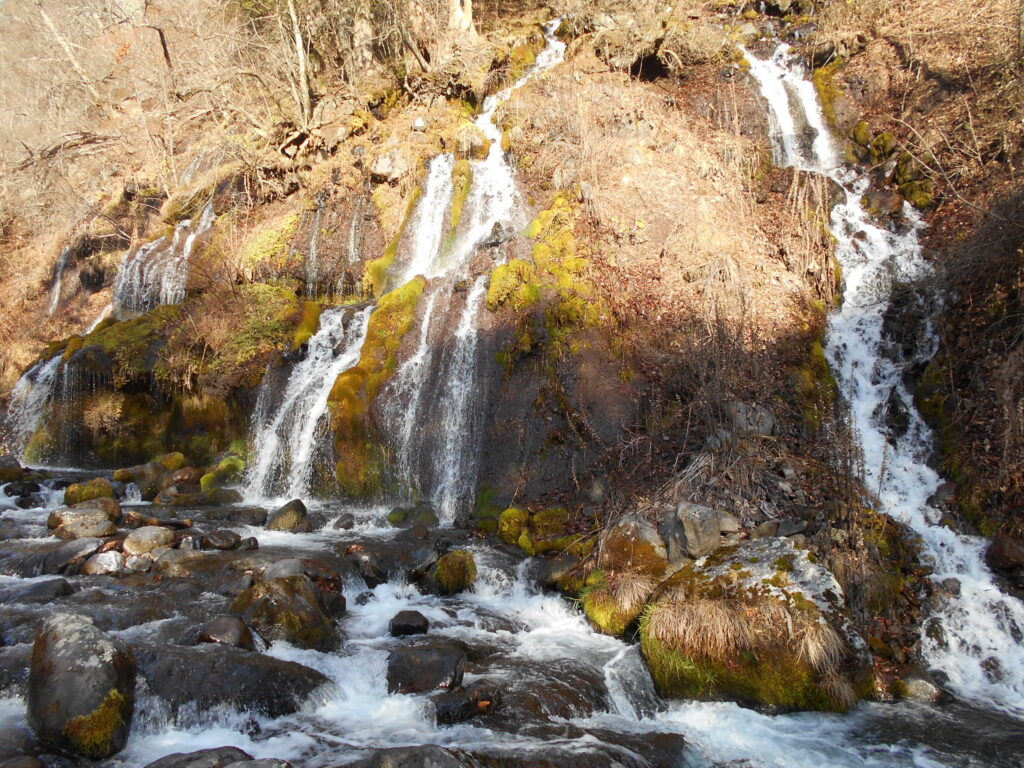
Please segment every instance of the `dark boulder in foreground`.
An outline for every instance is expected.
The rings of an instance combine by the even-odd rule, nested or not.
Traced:
[[[87,618],[70,614],[59,613],[46,620],[34,643],[27,698],[27,719],[40,740],[55,747],[96,759],[108,757],[123,749],[127,741],[133,714],[136,668],[132,653],[122,641],[100,630]]]
[[[395,637],[407,636],[427,633],[429,628],[429,621],[423,614],[418,611],[410,610],[399,611],[390,621],[389,626],[389,633]]]
[[[251,760],[252,756],[242,750],[235,747],[226,746],[187,753],[176,753],[166,756],[146,765],[145,768],[220,768],[241,761]]]
[[[434,706],[436,723],[440,726],[451,725],[466,721],[476,716],[492,712],[500,705],[501,693],[498,684],[485,680],[479,680],[463,688],[442,692],[431,699]]]
[[[393,693],[413,693],[441,689],[452,689],[461,685],[467,656],[465,652],[455,644],[443,643],[398,649],[389,654],[387,673],[388,692]]]
[[[997,570],[1010,570],[1024,565],[1024,543],[1005,534],[999,534],[993,539],[986,552],[985,559],[990,568]]]
[[[58,574],[75,575],[82,564],[104,544],[103,540],[98,538],[82,538],[71,540],[54,547],[40,548],[30,554],[10,561],[14,573],[25,578],[43,575]]]
[[[315,690],[329,681],[323,674],[303,665],[217,643],[194,646],[175,646],[139,645],[135,649],[140,676],[144,678],[151,692],[168,703],[175,714],[182,708],[192,704],[199,713],[217,706],[227,706],[239,711],[253,712],[270,717],[279,717],[296,712]]]

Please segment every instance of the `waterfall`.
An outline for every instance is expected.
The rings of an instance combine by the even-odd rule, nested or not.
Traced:
[[[446,272],[439,259],[445,232],[445,220],[451,206],[454,191],[452,174],[456,158],[451,154],[443,154],[431,159],[422,197],[418,203],[409,225],[408,247],[410,251],[410,258],[395,284],[401,286],[418,275],[430,278],[441,276]]]
[[[12,391],[8,408],[8,422],[13,432],[14,448],[18,453],[23,455],[30,439],[37,429],[42,418],[61,386],[60,370],[63,357],[59,354],[48,360],[38,362],[21,376]]]
[[[189,218],[178,223],[169,243],[165,236],[145,244],[126,256],[118,272],[114,294],[114,303],[118,314],[144,312],[162,304],[176,304],[184,301],[189,273],[189,264],[196,238],[210,229],[215,218],[212,201],[205,208],[197,223]]]
[[[300,497],[311,493],[317,446],[323,442],[317,431],[325,428],[328,397],[338,375],[358,363],[372,308],[367,306],[352,317],[350,311],[337,309],[324,312],[320,319],[320,328],[309,341],[306,357],[294,367],[285,386],[281,403],[268,416],[262,407],[255,414],[261,420],[253,425],[253,444],[256,454],[244,478],[246,496],[250,498],[271,497],[277,495]]]
[[[52,316],[61,298],[62,282],[63,274],[68,264],[72,250],[71,246],[67,246],[62,251],[56,266],[54,279],[50,294],[50,301],[47,315]]]
[[[306,261],[306,296],[313,298],[317,295],[317,284],[319,280],[319,254],[318,250],[320,231],[323,213],[323,205],[318,205],[313,217],[309,251]]]
[[[942,479],[925,461],[933,443],[931,431],[916,409],[912,397],[903,383],[901,366],[884,355],[883,321],[893,280],[909,281],[931,274],[917,238],[922,224],[908,203],[904,208],[905,230],[889,231],[874,224],[860,202],[870,180],[841,167],[812,88],[782,45],[770,60],[759,60],[747,54],[752,73],[773,113],[781,157],[790,165],[827,176],[842,185],[846,198],[832,210],[831,225],[845,281],[842,308],[831,314],[826,339],[826,355],[847,401],[863,448],[867,486],[877,493],[881,511],[910,526],[920,537],[933,566],[933,580],[958,579],[960,595],[946,597],[935,618],[941,623],[941,635],[922,637],[922,650],[930,665],[947,676],[951,688],[964,698],[1024,716],[1024,603],[1002,593],[983,561],[986,539],[958,534],[939,523],[941,512],[928,503]],[[895,395],[909,414],[910,426],[901,437],[892,436],[884,421],[884,406]],[[929,356],[937,343],[933,333],[923,340]],[[805,121],[808,131],[800,132],[797,120]]]

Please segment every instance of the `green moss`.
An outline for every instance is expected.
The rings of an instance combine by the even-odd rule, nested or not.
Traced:
[[[866,121],[860,120],[855,126],[851,134],[851,137],[855,143],[864,148],[868,148],[871,144],[873,135],[869,125]]]
[[[284,268],[290,256],[291,243],[297,232],[301,221],[301,213],[291,213],[275,219],[249,239],[242,252],[242,265],[250,270],[262,267],[276,273]]]
[[[335,449],[339,459],[336,465],[336,477],[343,490],[350,495],[363,497],[379,489],[383,470],[384,450],[381,444],[373,439],[366,417],[369,407],[398,367],[397,353],[405,335],[412,327],[417,306],[426,284],[424,277],[418,276],[401,287],[381,297],[369,320],[366,336],[358,364],[339,375],[328,398],[335,430]]]
[[[912,181],[899,185],[900,194],[916,208],[920,210],[926,209],[932,205],[934,201],[934,186],[930,179]]]
[[[118,369],[115,373],[124,378],[148,377],[156,362],[156,350],[165,343],[168,330],[176,325],[181,317],[182,309],[177,305],[165,305],[132,319],[100,326],[82,339],[82,348],[88,352],[89,348],[98,348],[112,357]],[[85,359],[84,363],[88,368],[90,361]]]
[[[879,134],[874,138],[870,145],[871,159],[875,164],[879,164],[885,160],[895,151],[897,144],[895,136],[890,132],[886,131]]]
[[[104,478],[96,478],[86,483],[70,485],[65,491],[63,503],[67,506],[72,506],[76,504],[100,498],[116,498],[112,484]]]
[[[490,311],[495,311],[500,307],[507,304],[517,311],[521,311],[537,303],[541,296],[541,288],[535,268],[532,264],[520,259],[514,259],[496,267],[491,276],[487,296],[487,306]]]
[[[595,570],[585,580],[580,595],[580,602],[586,616],[595,629],[603,634],[620,637],[640,615],[642,610],[642,604],[629,611],[617,602],[607,582],[605,574],[602,570]]]
[[[529,521],[529,513],[525,510],[515,507],[510,507],[502,512],[499,518],[498,525],[498,534],[501,540],[506,544],[513,545],[517,544]]]
[[[838,391],[838,385],[831,371],[819,336],[812,342],[808,361],[795,372],[794,377],[796,391],[803,411],[805,424],[813,430],[819,429],[827,415],[831,410]]]
[[[172,452],[159,457],[155,461],[160,464],[168,471],[172,472],[182,468],[186,465],[187,461],[184,455],[180,452]]]
[[[227,456],[209,472],[201,477],[200,484],[202,492],[207,492],[239,482],[245,467],[244,463],[239,456]]]
[[[812,73],[812,79],[822,107],[822,111],[828,124],[833,127],[836,125],[835,100],[842,92],[836,81],[836,76],[846,62],[841,58],[837,58],[824,66],[815,69]]]
[[[241,162],[232,162],[213,168],[186,189],[177,191],[165,202],[161,209],[161,217],[164,222],[171,224],[197,216],[210,201],[242,171]]]
[[[635,530],[630,526],[618,526],[607,532],[601,541],[601,565],[611,571],[635,573],[658,578],[662,577],[669,566],[664,549],[659,550],[654,543],[642,537],[635,535]]]
[[[466,550],[454,550],[441,557],[438,561],[433,571],[433,576],[442,594],[454,594],[465,591],[471,588],[477,578],[477,570],[472,553]]]
[[[529,528],[527,527],[522,530],[516,543],[523,552],[528,556],[535,556],[537,553],[530,534]]]
[[[473,176],[471,162],[467,159],[460,159],[455,162],[452,173],[453,187],[453,192],[448,225],[448,231],[443,248],[447,254],[454,248],[458,234],[458,230],[462,217],[465,203],[468,199],[471,189]]]
[[[302,311],[302,318],[295,332],[292,345],[294,349],[298,349],[310,339],[318,331],[321,312],[321,307],[317,302],[311,301],[304,301]]]
[[[418,202],[422,194],[422,188],[418,185],[411,194],[403,220],[398,230],[386,248],[384,254],[379,258],[367,261],[364,269],[363,282],[363,288],[366,293],[373,296],[380,296],[387,286],[389,272],[397,257],[398,251],[406,228]]]
[[[69,721],[65,727],[64,734],[76,751],[91,758],[98,759],[107,757],[115,753],[114,736],[118,730],[126,727],[132,713],[133,702],[116,689],[110,689],[99,707],[90,714],[77,717]]]
[[[71,357],[83,347],[84,341],[83,337],[75,335],[68,339],[61,358],[65,361],[69,360]]]

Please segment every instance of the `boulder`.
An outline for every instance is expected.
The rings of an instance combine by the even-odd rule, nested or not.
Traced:
[[[148,764],[144,768],[222,768],[234,762],[253,759],[251,755],[235,747],[220,747],[218,748],[206,749],[188,753],[176,753],[166,756]]]
[[[529,512],[523,509],[515,507],[510,507],[501,513],[498,520],[498,534],[503,543],[511,545],[516,545],[519,539],[529,522]]]
[[[143,500],[152,500],[162,488],[159,487],[159,480],[166,474],[166,470],[160,463],[153,462],[145,464],[137,465],[132,467],[115,470],[113,477],[116,482],[134,483],[140,490]]]
[[[466,121],[460,126],[456,135],[455,144],[455,151],[459,157],[476,160],[486,159],[490,150],[491,142],[481,128],[471,122]]]
[[[206,493],[238,482],[241,478],[245,467],[244,462],[238,454],[229,453],[221,457],[214,466],[210,468],[208,472],[200,477],[199,483],[202,492]]]
[[[398,613],[390,620],[389,627],[389,631],[392,636],[397,637],[407,636],[427,633],[429,628],[429,621],[422,613],[412,610],[406,610]]]
[[[724,408],[730,422],[732,433],[743,436],[770,436],[776,433],[777,427],[775,416],[770,410],[758,405],[734,401],[725,404]]]
[[[455,753],[439,746],[433,745],[425,745],[410,747],[400,747],[376,750],[366,758],[354,764],[354,768],[467,768],[472,765],[477,765],[476,761],[466,762]]]
[[[223,768],[292,768],[291,763],[286,761],[272,758],[257,759],[234,762],[227,765]]]
[[[100,510],[74,510],[75,516],[67,515],[64,522],[52,532],[59,538],[68,539],[101,538],[115,535],[118,530],[117,526],[108,520],[106,514]]]
[[[16,457],[11,454],[2,454],[0,457],[0,485],[18,480],[22,477],[24,471]]]
[[[231,550],[237,548],[241,542],[241,536],[233,531],[225,530],[216,530],[203,535],[200,540],[201,548],[205,550],[209,549],[218,550]]]
[[[226,507],[218,509],[202,510],[203,520],[214,522],[227,522],[240,525],[261,526],[266,524],[268,517],[267,511],[259,507]]]
[[[302,501],[298,499],[293,499],[272,513],[267,520],[266,527],[269,530],[284,531],[291,531],[299,525],[302,521],[306,519],[307,513],[306,507]]]
[[[349,512],[343,512],[336,517],[331,526],[333,530],[351,530],[355,524],[355,518],[353,514]]]
[[[18,480],[8,483],[3,489],[4,493],[9,497],[14,497],[25,496],[38,493],[42,491],[42,486],[35,482],[30,480]]]
[[[46,620],[34,643],[27,698],[27,719],[40,740],[53,746],[95,759],[108,757],[123,749],[127,741],[133,715],[136,668],[132,653],[121,640],[101,631],[88,618],[59,612]]]
[[[479,680],[463,688],[447,691],[434,695],[431,700],[434,706],[436,725],[452,725],[466,721],[478,715],[487,714],[493,711],[500,705],[501,689],[497,684],[484,680]]]
[[[740,525],[738,520],[730,514],[723,512],[719,512],[719,530],[721,534],[727,534],[738,533],[740,530]]]
[[[162,645],[137,645],[135,651],[139,673],[145,680],[151,693],[167,703],[173,715],[185,707],[201,713],[217,707],[226,707],[245,712],[251,712],[272,718],[284,716],[298,711],[316,689],[330,683],[322,673],[300,664],[218,643],[207,643],[194,646]]]
[[[375,158],[370,166],[370,174],[375,181],[393,184],[397,182],[409,172],[409,164],[405,157],[397,150],[391,150]]]
[[[68,596],[74,592],[72,585],[64,578],[54,578],[28,584],[9,598],[10,602],[23,603],[49,603],[62,597]]]
[[[125,555],[145,555],[158,547],[165,547],[172,546],[174,542],[174,533],[170,529],[159,526],[144,526],[131,532],[125,539],[122,546]]]
[[[428,588],[440,594],[449,595],[465,591],[472,587],[477,577],[477,568],[472,553],[466,550],[453,550],[440,558],[431,569],[427,581]]]
[[[433,527],[439,525],[439,519],[434,510],[433,505],[426,501],[422,501],[413,506],[396,507],[388,514],[387,518],[390,525],[397,528],[407,528],[419,525],[424,525],[428,527]]]
[[[18,560],[14,566],[19,576],[28,577],[50,574],[59,574],[74,575],[87,558],[100,549],[104,542],[98,538],[88,538],[69,541],[50,549],[38,550]]]
[[[255,646],[252,634],[248,627],[242,619],[236,616],[223,615],[217,617],[204,625],[200,632],[198,643],[219,643],[248,650],[254,650]]]
[[[70,485],[64,492],[64,504],[68,506],[74,506],[80,503],[90,501],[101,497],[116,498],[112,483],[104,478],[96,478],[86,483]]]
[[[94,554],[85,562],[81,569],[81,574],[86,575],[113,575],[118,573],[124,568],[125,562],[122,553],[113,550]]]
[[[322,598],[310,579],[305,574],[286,577],[267,579],[256,584],[237,597],[231,607],[231,613],[242,616],[267,642],[283,640],[299,647],[327,651],[337,648],[339,638],[334,622],[327,613]]]
[[[898,698],[928,703],[936,703],[942,700],[945,696],[944,692],[928,672],[915,665],[894,684],[894,692]]]
[[[600,544],[599,564],[601,568],[609,571],[634,573],[657,578],[664,574],[669,564],[669,553],[662,538],[652,524],[643,517],[631,515],[623,518],[603,535]]]
[[[688,558],[697,559],[715,550],[720,545],[721,521],[721,514],[711,508],[684,501],[679,503],[675,511],[666,515],[662,520],[660,529],[667,546],[669,560],[675,565]]]
[[[397,649],[389,654],[387,665],[387,684],[389,693],[414,693],[440,689],[452,689],[461,685],[467,658],[466,653],[458,645],[439,642],[434,644]]]
[[[985,558],[989,567],[995,570],[1009,570],[1024,566],[1024,543],[1002,532],[994,538],[986,551]]]

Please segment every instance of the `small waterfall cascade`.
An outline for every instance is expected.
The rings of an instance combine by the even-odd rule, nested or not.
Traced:
[[[341,308],[322,313],[319,331],[309,339],[307,356],[293,368],[285,386],[281,402],[272,412],[262,403],[256,410],[252,433],[256,455],[245,475],[244,484],[246,495],[251,498],[269,498],[277,496],[300,497],[309,495],[315,471],[317,447],[326,441],[327,407],[328,397],[336,379],[341,373],[357,364],[366,334],[372,307],[367,307],[354,314]],[[261,400],[267,393],[261,392]]]
[[[61,381],[62,355],[57,355],[48,360],[38,362],[22,375],[12,390],[7,413],[7,420],[13,432],[13,444],[19,455],[23,455],[29,440],[38,427],[50,404],[61,392]]]
[[[409,225],[408,248],[411,256],[394,285],[402,285],[420,274],[429,279],[445,275],[447,271],[440,263],[441,250],[445,232],[445,223],[452,201],[454,191],[452,175],[455,163],[454,154],[446,153],[433,158],[430,162],[422,196],[417,205]]]
[[[50,293],[50,300],[47,315],[52,316],[60,301],[61,296],[63,275],[68,265],[72,249],[70,245],[62,250],[55,269],[55,274]]]
[[[870,181],[841,166],[811,84],[791,60],[786,46],[781,46],[770,59],[760,60],[747,54],[751,73],[772,110],[779,156],[783,163],[830,177],[846,190],[845,200],[832,209],[831,224],[845,281],[842,306],[830,316],[825,352],[848,405],[863,448],[867,486],[877,492],[881,511],[910,526],[920,537],[933,563],[935,581],[954,578],[960,582],[959,596],[946,598],[936,616],[943,631],[922,636],[922,649],[930,665],[948,676],[949,685],[962,697],[1019,716],[1024,715],[1024,603],[1001,592],[983,561],[986,539],[956,533],[939,523],[941,512],[928,503],[942,480],[925,461],[933,443],[931,431],[917,410],[902,378],[902,366],[885,355],[883,321],[893,281],[911,281],[931,273],[917,238],[923,224],[907,203],[904,208],[905,228],[893,232],[876,225],[860,203]],[[911,422],[903,436],[893,437],[884,421],[885,405],[893,396],[901,402]],[[938,343],[934,335],[921,341],[925,360],[933,354]]]
[[[184,301],[189,273],[189,264],[196,239],[211,228],[216,218],[212,202],[205,207],[198,221],[187,219],[178,223],[169,242],[165,236],[145,244],[126,256],[119,269],[115,286],[114,302],[118,316],[147,311],[163,304],[176,304]]]
[[[317,289],[320,276],[320,262],[319,245],[324,212],[327,199],[329,193],[321,192],[316,198],[316,208],[312,216],[309,250],[305,261],[306,283],[306,296],[313,298],[317,295]]]

